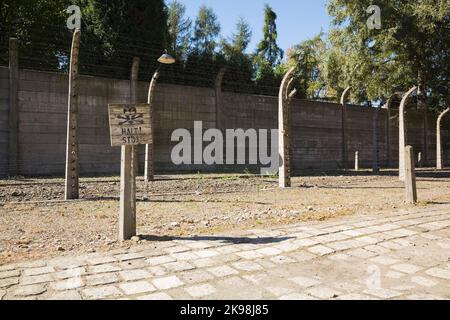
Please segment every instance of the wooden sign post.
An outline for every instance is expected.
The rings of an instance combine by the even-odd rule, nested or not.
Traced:
[[[109,113],[111,144],[113,146],[121,146],[121,173],[120,196],[119,236],[119,241],[127,240],[136,235],[136,195],[133,191],[133,186],[135,183],[135,177],[132,164],[133,158],[133,146],[152,143],[151,132],[151,119],[148,104],[115,104],[109,106]]]
[[[417,203],[417,195],[416,180],[415,171],[414,154],[412,146],[405,146],[405,161],[404,165],[405,171],[405,180],[406,202],[413,204]]]

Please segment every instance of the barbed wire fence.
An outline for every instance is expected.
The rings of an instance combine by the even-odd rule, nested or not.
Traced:
[[[222,91],[229,92],[259,94],[276,96],[279,89],[276,79],[272,81],[264,80],[256,82],[252,77],[252,70],[243,70],[236,66],[228,64],[223,59],[212,57],[205,58],[193,55],[185,61],[178,60],[175,64],[160,66],[157,60],[163,52],[163,48],[157,48],[147,41],[143,40],[138,43],[130,43],[125,35],[116,35],[115,40],[119,45],[111,50],[99,51],[103,44],[93,48],[89,39],[83,38],[82,32],[80,47],[79,69],[80,75],[122,80],[129,80],[132,61],[134,57],[140,58],[139,81],[150,81],[155,71],[161,66],[160,78],[157,83],[210,88],[214,88],[217,75],[223,67],[226,71],[222,84]],[[27,70],[49,72],[57,74],[68,74],[72,34],[65,26],[46,25],[41,27],[46,30],[45,34],[35,30],[30,34],[23,35],[15,30],[6,30],[0,37],[0,66],[8,67],[9,61],[9,38],[17,38],[19,70]],[[59,172],[63,175],[65,162],[56,160],[50,162],[41,160],[38,154],[32,159],[18,157],[14,164],[0,158],[0,176],[6,176],[10,172],[16,172],[20,175],[24,167],[32,161],[39,166],[42,172]],[[117,166],[117,160],[113,156],[108,158],[106,152],[102,157],[101,152],[96,151],[102,160],[94,160],[84,161],[82,165],[101,168],[113,166]],[[53,38],[46,35],[52,34],[59,35]],[[65,108],[60,115],[65,118]],[[66,142],[58,141],[61,147]],[[65,122],[57,126],[66,127]],[[53,141],[55,137],[48,137]]]
[[[217,75],[222,68],[226,69],[222,84],[222,91],[227,92],[244,93],[271,96],[278,96],[279,84],[277,79],[255,81],[253,71],[232,65],[221,59],[211,57],[207,58],[199,58],[194,55],[185,61],[179,60],[174,64],[161,66],[161,71],[158,83],[208,88],[214,88]],[[137,43],[130,43],[128,38],[124,35],[115,35],[115,42],[120,44],[113,49],[103,48],[101,43],[93,47],[92,42],[84,37],[82,31],[80,50],[80,75],[123,80],[129,80],[132,61],[134,57],[140,58],[139,80],[149,82],[155,72],[160,66],[157,60],[163,52],[164,48],[156,47],[143,39]],[[9,38],[14,37],[18,38],[19,68],[61,74],[68,74],[69,61],[72,38],[72,33],[65,26],[57,27],[45,24],[44,29],[51,30],[50,34],[64,35],[56,38],[51,38],[35,30],[32,35],[22,36],[11,30],[0,34],[0,66],[9,66]],[[103,167],[117,166],[117,159],[97,150],[99,160],[84,161],[82,165],[98,168],[100,173]],[[19,157],[16,163],[10,163],[0,158],[0,175],[5,175],[9,172],[16,171],[20,174],[21,170],[26,164],[24,160]],[[65,161],[40,162],[38,155],[34,159],[44,172],[64,172]],[[67,110],[62,110],[60,115],[65,118]],[[340,146],[336,146],[333,150],[330,146],[330,152],[335,152]],[[66,141],[58,141],[59,145],[64,145]],[[59,126],[66,127],[65,122]]]

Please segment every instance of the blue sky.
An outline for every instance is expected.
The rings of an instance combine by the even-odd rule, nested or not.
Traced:
[[[234,32],[236,23],[239,17],[244,17],[252,28],[253,35],[249,50],[252,51],[256,48],[257,43],[261,40],[264,17],[263,11],[265,3],[270,4],[278,16],[277,24],[278,30],[278,42],[280,47],[285,50],[293,45],[316,35],[322,30],[326,33],[330,24],[330,20],[326,8],[327,0],[219,0],[180,0],[185,4],[188,16],[195,20],[200,6],[204,4],[213,8],[220,22],[222,29],[221,36],[228,37]]]

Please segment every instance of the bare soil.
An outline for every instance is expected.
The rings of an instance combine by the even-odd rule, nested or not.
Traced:
[[[139,241],[120,242],[116,241],[119,206],[119,177],[81,179],[81,200],[64,202],[64,179],[30,179],[20,178],[0,181],[0,265],[9,263],[75,253],[100,251],[139,244],[154,240],[163,240],[169,237],[181,237],[212,234],[233,234],[244,228],[259,228],[311,220],[324,220],[359,213],[371,213],[411,207],[404,202],[404,187],[394,171],[383,171],[377,175],[364,171],[356,173],[309,173],[293,179],[293,188],[280,190],[277,179],[247,175],[195,175],[162,176],[150,183],[138,182],[138,232],[141,237]],[[418,184],[419,206],[423,206],[450,203],[450,171],[437,172],[423,169],[418,172]]]

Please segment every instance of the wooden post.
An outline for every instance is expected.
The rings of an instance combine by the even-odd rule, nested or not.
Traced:
[[[357,150],[355,153],[355,171],[359,171],[359,153]]]
[[[78,80],[79,76],[78,67],[78,62],[81,30],[77,29],[74,31],[71,52],[69,79],[68,112],[67,133],[66,159],[65,180],[65,198],[66,200],[79,198],[79,176],[78,131],[78,105],[79,85]]]
[[[347,170],[348,166],[347,141],[346,127],[347,113],[347,100],[350,93],[351,87],[347,87],[349,88],[346,88],[341,97],[342,112],[341,113],[341,129],[342,151],[342,160],[343,170]]]
[[[132,145],[132,163],[130,183],[131,185],[131,195],[130,199],[131,203],[132,216],[136,216],[136,181],[139,171],[139,145]],[[138,80],[140,60],[138,57],[133,58],[130,80],[130,104],[137,104],[137,94]]]
[[[19,113],[18,106],[18,91],[19,73],[18,50],[18,42],[16,38],[10,38],[9,43],[9,133],[8,168],[9,166],[8,174],[15,177],[18,173],[18,127],[19,121],[18,117]]]
[[[291,187],[291,177],[290,144],[290,124],[289,99],[296,93],[295,89],[290,95],[289,93],[295,67],[293,67],[285,75],[281,84],[279,92],[279,153],[280,157],[279,180],[279,188],[286,188]]]
[[[133,208],[132,181],[132,160],[133,146],[121,146],[121,171],[120,194],[120,205],[119,228],[119,240],[122,241],[127,240],[136,235],[136,213]]]
[[[443,164],[442,153],[443,149],[442,145],[441,126],[442,120],[445,115],[450,111],[450,108],[448,108],[442,112],[439,116],[437,120],[436,131],[436,153],[437,151],[436,158],[436,162],[437,160],[436,166],[437,170],[442,170],[444,166]]]
[[[414,155],[412,146],[406,146],[405,149],[405,180],[406,200],[408,203],[415,204],[417,201],[417,196],[416,181],[415,172]]]
[[[121,167],[120,200],[119,231],[119,240],[127,240],[136,235],[136,230],[135,181],[135,177],[133,171],[133,146],[150,143],[150,138],[151,124],[149,112],[149,106],[146,104],[112,104],[108,105],[111,142],[112,147],[121,146]]]
[[[373,151],[373,160],[372,169],[374,173],[378,173],[380,170],[379,161],[379,157],[378,130],[379,109],[379,108],[378,107],[374,109],[373,120],[373,147],[372,145]]]
[[[154,180],[154,103],[153,105],[154,99],[154,94],[157,81],[160,75],[159,72],[159,68],[154,74],[150,83],[148,94],[148,104],[150,109],[151,129],[151,143],[145,145],[145,158],[144,177],[144,181],[149,182]]]
[[[399,112],[399,177],[400,181],[404,181],[405,177],[405,148],[407,140],[406,137],[406,132],[405,113],[406,103],[408,99],[417,89],[417,87],[412,87],[403,97],[400,105]]]

